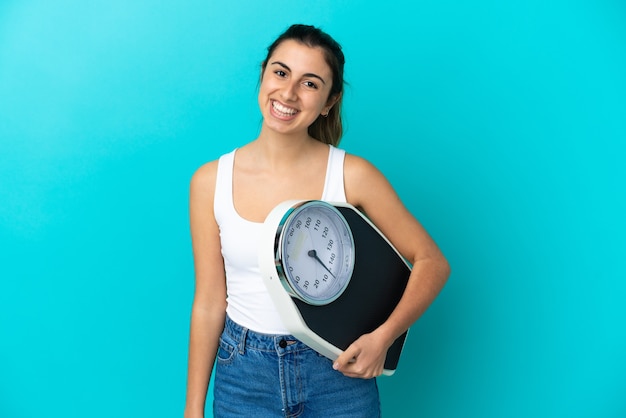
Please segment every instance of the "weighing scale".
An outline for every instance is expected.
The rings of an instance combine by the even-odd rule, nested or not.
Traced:
[[[334,360],[353,342],[362,335],[373,331],[389,317],[402,296],[411,271],[411,266],[371,221],[353,206],[347,203],[315,200],[290,200],[277,205],[268,216],[264,223],[259,252],[259,265],[263,279],[285,325],[291,334],[324,356]],[[395,372],[407,333],[405,331],[389,348],[384,366],[384,375],[391,375]]]

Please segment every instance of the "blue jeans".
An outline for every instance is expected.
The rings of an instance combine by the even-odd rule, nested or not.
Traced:
[[[251,331],[235,323],[227,317],[224,331],[221,337],[216,362],[213,411],[216,418],[241,417],[363,418],[380,417],[380,403],[376,379],[356,379],[347,377],[332,368],[331,361],[291,336],[262,334]]]

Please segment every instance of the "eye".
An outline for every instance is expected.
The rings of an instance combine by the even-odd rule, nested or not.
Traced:
[[[285,71],[281,70],[277,70],[273,72],[279,77],[283,78],[287,76],[287,73]]]
[[[318,85],[315,83],[311,81],[304,81],[304,83],[303,83],[306,87],[314,89],[318,89]]]

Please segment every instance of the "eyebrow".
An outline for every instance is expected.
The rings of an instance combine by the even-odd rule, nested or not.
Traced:
[[[311,77],[319,79],[323,84],[327,84],[326,83],[323,78],[316,74],[312,73],[305,73],[304,76],[307,77]],[[282,67],[291,72],[291,69],[285,64],[279,61],[275,61],[270,63],[273,65],[276,64]]]

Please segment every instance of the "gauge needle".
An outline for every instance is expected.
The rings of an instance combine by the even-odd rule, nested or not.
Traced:
[[[317,255],[316,250],[313,249],[308,251],[308,255],[318,261],[333,277],[333,278],[337,278],[335,276],[330,270]]]

